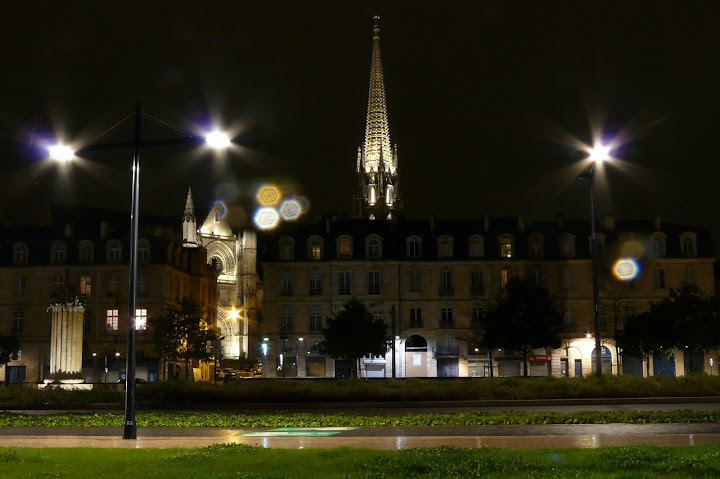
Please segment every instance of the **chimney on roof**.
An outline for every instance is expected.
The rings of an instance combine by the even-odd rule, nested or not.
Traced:
[[[431,215],[429,219],[430,229],[431,233],[435,231],[435,219],[434,215]]]
[[[652,224],[655,229],[657,230],[661,230],[662,228],[662,224],[661,217],[659,216],[654,216],[652,220]]]
[[[110,223],[106,221],[102,221],[100,224],[100,237],[103,239],[109,238],[112,233],[111,229],[111,225]]]
[[[556,219],[558,226],[559,229],[562,230],[564,229],[564,223],[563,225],[564,218],[562,214],[558,214],[556,217]]]
[[[489,232],[490,224],[490,218],[488,213],[486,212],[484,215],[484,230],[486,233]]]
[[[325,220],[325,233],[328,234],[330,233],[330,227],[331,219],[330,217],[326,217]]]
[[[73,233],[73,228],[71,224],[67,223],[66,222],[65,227],[64,234],[65,238],[71,238]]]
[[[526,230],[525,229],[526,224],[524,216],[520,215],[519,217],[518,215],[518,231],[522,232]]]
[[[603,219],[601,224],[603,229],[607,230],[608,231],[613,231],[615,228],[615,220],[613,216],[605,216]]]

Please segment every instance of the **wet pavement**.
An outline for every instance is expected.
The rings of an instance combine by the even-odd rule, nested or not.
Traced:
[[[720,444],[720,424],[666,424],[546,425],[518,426],[432,427],[294,428],[241,428],[235,429],[213,428],[139,428],[137,440],[123,440],[119,428],[32,427],[22,428],[0,428],[0,447],[51,447],[180,448],[202,447],[222,443],[237,443],[272,448],[327,448],[348,447],[392,450],[447,445],[466,447],[490,447],[528,449],[537,448],[588,448],[637,445],[683,446],[706,444]]]

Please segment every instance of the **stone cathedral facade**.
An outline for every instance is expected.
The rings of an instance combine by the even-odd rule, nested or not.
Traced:
[[[213,265],[218,273],[217,327],[222,338],[222,357],[226,359],[248,359],[257,355],[251,353],[257,342],[258,299],[257,250],[257,237],[255,232],[249,230],[234,232],[226,217],[226,207],[220,200],[214,203],[203,223],[198,227],[191,190],[188,190],[182,226],[183,248],[206,248],[208,262]]]

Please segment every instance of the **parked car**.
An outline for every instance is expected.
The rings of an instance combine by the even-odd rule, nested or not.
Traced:
[[[141,378],[136,377],[135,380],[135,384],[139,384],[146,383],[147,381]],[[125,378],[121,378],[115,383],[120,384],[124,384],[126,383],[126,379]]]
[[[237,381],[239,380],[238,375],[234,372],[226,372],[223,377],[222,380],[224,384]]]

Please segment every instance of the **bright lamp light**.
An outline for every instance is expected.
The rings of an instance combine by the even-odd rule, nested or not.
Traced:
[[[48,152],[50,157],[56,160],[61,161],[68,161],[72,159],[75,155],[73,150],[68,146],[60,144],[56,144],[48,148]]]
[[[589,150],[589,159],[596,163],[601,163],[605,161],[610,159],[610,155],[611,147],[604,145],[599,145],[594,147]]]
[[[205,140],[208,145],[215,149],[223,149],[229,147],[231,143],[230,137],[226,134],[222,132],[216,130],[211,132],[206,136]]]

